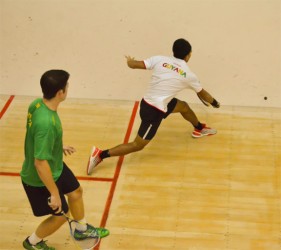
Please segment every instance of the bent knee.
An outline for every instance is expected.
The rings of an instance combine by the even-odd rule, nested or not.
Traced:
[[[188,104],[184,101],[178,100],[177,104],[173,112],[174,113],[178,113],[176,112],[182,113],[189,112],[190,110],[190,108]]]
[[[135,142],[133,143],[134,147],[134,151],[141,151],[147,144],[148,143],[143,143]]]
[[[80,185],[77,189],[72,192],[67,194],[68,198],[72,200],[77,200],[82,198],[83,194],[83,189]]]
[[[146,145],[138,144],[134,144],[134,151],[138,151],[142,150],[145,146]]]

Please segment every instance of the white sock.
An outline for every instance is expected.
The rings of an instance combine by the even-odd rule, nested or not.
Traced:
[[[42,239],[38,237],[34,232],[28,239],[28,241],[29,241],[31,245],[35,245],[42,240]]]
[[[78,221],[82,223],[76,223],[76,229],[80,231],[86,231],[87,230],[86,219],[84,218]]]

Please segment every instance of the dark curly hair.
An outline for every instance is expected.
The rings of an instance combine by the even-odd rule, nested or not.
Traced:
[[[180,38],[175,41],[173,45],[173,51],[174,57],[181,59],[183,59],[191,52],[192,48],[189,42],[186,40],[182,38]]]

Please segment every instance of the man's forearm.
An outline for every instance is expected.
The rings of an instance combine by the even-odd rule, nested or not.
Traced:
[[[212,105],[213,107],[218,108],[220,107],[220,103],[205,90],[203,88],[198,94],[197,92],[198,97],[205,102],[207,102],[203,104],[207,105],[208,103]]]
[[[35,159],[35,166],[38,174],[40,178],[50,193],[51,195],[55,195],[55,196],[59,195],[59,192],[55,182],[54,181],[51,170],[49,164],[47,160],[39,160]]]

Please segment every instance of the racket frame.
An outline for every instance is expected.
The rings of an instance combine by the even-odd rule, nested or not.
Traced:
[[[75,244],[79,249],[86,250],[91,250],[96,246],[98,245],[100,241],[100,237],[97,230],[96,229],[96,233],[97,237],[94,237],[96,240],[95,244],[89,248],[82,248],[79,244],[80,240],[75,239],[74,234],[74,230],[76,230],[72,227],[72,223],[78,223],[82,225],[87,225],[87,223],[84,223],[80,221],[78,221],[69,217],[68,215],[63,212],[61,212],[61,215],[64,216],[67,221],[69,225],[69,228],[71,237]],[[81,240],[82,243],[84,241],[82,240]]]
[[[96,240],[95,244],[89,248],[83,248],[79,245],[78,241],[79,243],[80,241],[76,239],[75,240],[74,233],[75,228],[72,227],[72,223],[78,223],[82,225],[86,225],[87,227],[87,223],[84,223],[80,221],[74,219],[70,217],[63,211],[62,211],[57,215],[61,216],[65,216],[64,217],[68,223],[71,237],[77,247],[82,250],[91,250],[96,246],[98,245],[100,241],[100,237],[97,230],[96,229],[96,233],[97,237],[94,237]],[[50,203],[50,196],[48,199],[48,203]],[[81,241],[83,241],[82,239]]]

